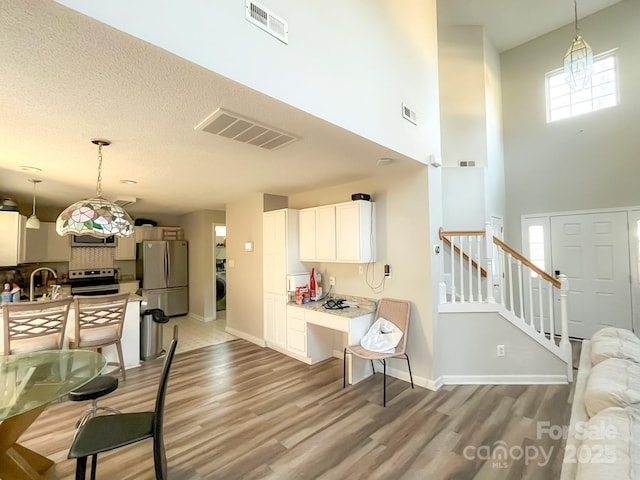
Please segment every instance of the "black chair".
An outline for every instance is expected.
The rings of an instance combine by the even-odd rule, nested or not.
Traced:
[[[108,414],[116,414],[121,413],[112,407],[98,406],[97,399],[110,393],[116,390],[119,382],[117,378],[109,375],[102,375],[95,378],[86,384],[69,393],[68,396],[69,400],[77,402],[91,400],[92,404],[78,421],[76,425],[77,431],[81,427],[91,418],[98,415],[101,412],[105,412]]]
[[[166,356],[156,398],[155,410],[150,412],[122,413],[111,415],[93,417],[79,430],[72,444],[68,455],[69,459],[77,458],[76,469],[76,480],[83,480],[86,474],[87,458],[92,456],[91,479],[95,480],[98,454],[131,444],[149,438],[153,438],[154,463],[156,479],[163,480],[167,478],[166,457],[163,438],[163,420],[165,399],[169,373],[177,345],[178,337],[178,326],[175,326],[172,341]]]

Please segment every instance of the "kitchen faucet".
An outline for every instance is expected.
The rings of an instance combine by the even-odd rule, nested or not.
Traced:
[[[57,278],[57,273],[52,269],[48,267],[41,267],[36,269],[31,273],[30,280],[30,291],[29,300],[32,301],[34,300],[34,277],[36,273],[40,271],[47,270],[53,274],[54,278],[58,279]]]

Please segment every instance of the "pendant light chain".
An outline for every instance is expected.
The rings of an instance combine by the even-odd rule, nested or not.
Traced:
[[[97,185],[96,190],[98,198],[102,198],[101,182],[102,178],[102,150],[103,142],[98,142],[98,170]]]
[[[577,37],[578,35],[579,30],[578,27],[578,17],[577,4],[577,0],[574,0],[574,9],[575,27],[575,31]]]
[[[36,212],[36,193],[35,193],[37,181],[33,180],[33,199],[32,216],[34,216],[35,218]]]

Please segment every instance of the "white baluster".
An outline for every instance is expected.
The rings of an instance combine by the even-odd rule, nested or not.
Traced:
[[[486,283],[487,287],[487,303],[496,303],[493,293],[494,275],[493,234],[493,228],[490,222],[485,222],[485,247],[486,265],[487,279]]]
[[[517,266],[518,268],[518,285],[519,307],[519,313],[520,318],[524,320],[525,317],[524,312],[524,304],[523,295],[524,297],[523,280],[522,269],[523,265],[521,261],[518,260]]]
[[[501,303],[506,309],[507,302],[506,304],[505,287],[505,253],[503,249],[499,249],[499,261],[500,265],[499,270],[499,274],[502,276],[499,278],[501,297]]]
[[[542,289],[543,289],[541,276],[539,274],[538,279],[538,286],[539,290],[538,292],[539,314],[540,319],[539,326],[539,333],[544,334],[544,329],[543,300]]]
[[[533,297],[533,278],[531,275],[531,271],[529,268],[528,273],[528,280],[529,314],[529,323],[533,328],[534,326],[534,320]]]
[[[473,303],[474,300],[473,295],[473,268],[472,241],[473,237],[469,236],[468,239],[468,270],[469,278],[468,282],[469,292],[469,302]]]
[[[478,302],[482,303],[483,299],[482,298],[482,291],[481,287],[482,281],[482,276],[481,269],[482,271],[481,254],[481,247],[482,237],[477,235],[476,240],[476,255],[478,267],[477,270],[477,292]]]
[[[465,302],[464,281],[464,254],[463,256],[464,248],[464,238],[462,235],[460,238],[459,267],[460,269],[460,302],[463,303]]]
[[[513,307],[513,282],[514,284],[513,275],[513,269],[512,271],[511,266],[513,263],[513,258],[510,253],[508,254],[507,255],[507,261],[510,263],[508,264],[509,270],[509,305],[511,312],[515,315],[515,311]]]
[[[553,285],[549,283],[548,294],[549,315],[550,335],[550,340],[554,345],[556,344],[555,339],[555,335],[554,314]]]
[[[456,303],[456,290],[455,267],[455,236],[452,236],[450,240],[451,240],[451,303]]]

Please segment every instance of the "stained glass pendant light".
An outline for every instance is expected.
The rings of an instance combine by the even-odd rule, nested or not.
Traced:
[[[110,236],[127,237],[134,233],[133,222],[130,216],[118,205],[107,200],[102,197],[101,183],[102,171],[102,147],[110,145],[111,141],[103,139],[92,139],[91,142],[98,146],[98,174],[96,192],[98,197],[79,201],[66,208],[58,217],[56,223],[56,230],[59,235],[86,235],[101,238],[105,238]]]
[[[575,28],[575,37],[564,58],[564,72],[566,81],[574,91],[583,90],[589,83],[591,78],[593,67],[593,54],[591,48],[581,36],[578,31],[577,0],[574,0]]]
[[[29,179],[28,181],[33,183],[33,206],[32,215],[27,219],[26,224],[26,229],[40,229],[40,221],[36,215],[36,196],[35,192],[37,184],[42,182],[42,180],[34,179]]]

